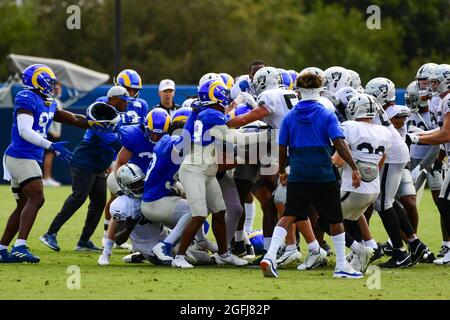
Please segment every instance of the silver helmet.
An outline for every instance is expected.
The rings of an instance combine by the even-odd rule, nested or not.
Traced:
[[[431,88],[433,95],[439,95],[444,93],[450,90],[450,65],[446,64],[441,64],[436,67],[433,74],[429,77],[429,79],[431,83]]]
[[[144,180],[145,176],[141,169],[137,165],[128,163],[124,165],[119,168],[116,174],[116,178],[122,192],[126,195],[130,197],[138,199],[142,198],[142,196],[144,189]]]
[[[416,81],[412,81],[407,87],[405,91],[405,103],[407,107],[412,111],[410,112],[416,113],[419,111],[420,103],[418,86]]]
[[[420,97],[428,97],[430,94],[430,81],[429,79],[431,75],[433,75],[435,70],[438,65],[434,63],[427,63],[423,65],[418,69],[418,70],[415,78],[417,82],[418,92]]]
[[[393,82],[386,78],[379,77],[371,80],[367,83],[364,92],[375,97],[381,106],[383,106],[390,102],[395,101],[395,86]]]
[[[262,93],[263,91],[282,87],[282,80],[281,73],[276,68],[272,67],[263,67],[256,72],[253,78],[252,85],[254,92],[258,95]]]
[[[361,93],[356,93],[350,100],[346,109],[346,114],[348,119],[353,120],[364,118],[368,118],[373,119],[377,113],[380,108],[379,104],[376,99],[372,96],[367,94]]]

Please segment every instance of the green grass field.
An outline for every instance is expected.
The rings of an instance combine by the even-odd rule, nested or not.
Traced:
[[[371,275],[367,275],[363,279],[351,280],[332,279],[334,264],[333,258],[326,269],[298,272],[294,266],[288,269],[279,271],[280,279],[265,279],[258,268],[245,268],[209,266],[185,270],[175,269],[147,264],[124,264],[121,259],[125,253],[121,250],[114,251],[110,266],[100,268],[97,264],[98,255],[91,253],[81,253],[74,251],[85,217],[86,205],[80,209],[58,234],[58,238],[62,251],[57,253],[39,243],[38,237],[44,233],[70,191],[69,187],[45,189],[46,202],[39,214],[29,238],[28,244],[32,251],[41,257],[41,262],[36,265],[0,264],[0,299],[209,299],[268,299],[419,299],[450,299],[450,268],[426,264],[420,264],[412,268],[399,270],[381,270],[379,285],[380,289],[369,289],[367,283]],[[440,246],[441,240],[438,213],[432,202],[429,192],[426,191],[420,209],[419,236],[436,252]],[[8,217],[14,207],[15,203],[7,186],[0,186],[0,228],[2,232]],[[68,267],[76,265],[80,268],[80,289],[67,289],[67,279],[72,275],[67,273]],[[387,238],[378,216],[374,215],[371,225],[375,238],[379,241],[383,241]],[[103,230],[101,223],[92,239],[99,246]],[[261,214],[259,210],[255,223],[255,229],[260,227]],[[302,253],[307,252],[303,242]]]

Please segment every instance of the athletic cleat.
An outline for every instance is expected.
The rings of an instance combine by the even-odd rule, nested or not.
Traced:
[[[8,262],[13,263],[19,263],[23,262],[34,263],[38,263],[40,262],[40,258],[36,256],[35,256],[30,252],[28,250],[25,244],[21,246],[14,246],[11,251],[8,260]]]
[[[255,252],[253,246],[251,244],[247,244],[245,245],[246,249],[246,255],[242,258],[248,260],[252,260],[256,258]]]
[[[325,240],[323,240],[322,245],[321,247],[326,251],[327,255],[328,256],[332,256],[333,254],[333,252],[331,248]]]
[[[0,263],[9,263],[9,254],[7,250],[8,249],[3,249],[1,250],[0,251]]]
[[[387,241],[385,242],[387,243],[381,244],[378,245],[381,246],[382,250],[384,254],[384,255],[392,257],[394,249],[393,248],[391,244]]]
[[[197,250],[209,251],[213,253],[214,253],[218,251],[218,249],[217,245],[212,243],[208,240],[206,239],[202,239],[204,240],[196,241],[195,240],[194,249]]]
[[[243,239],[242,241],[235,242],[233,247],[231,250],[232,254],[233,254],[239,257],[242,257],[246,255],[247,251],[244,244],[244,243]]]
[[[266,252],[263,252],[265,253],[257,258],[251,262],[250,261],[250,265],[255,266],[259,266],[264,257],[264,255]]]
[[[179,258],[176,257],[172,260],[171,265],[173,267],[180,268],[184,268],[188,269],[189,268],[193,268],[193,265],[186,261],[187,260],[183,257],[184,258]]]
[[[394,250],[393,255],[388,261],[384,263],[379,265],[380,267],[385,268],[401,268],[413,266],[410,254],[406,251],[404,251]]]
[[[186,260],[192,264],[199,265],[209,265],[213,264],[213,262],[211,256],[206,252],[202,250],[196,250],[191,247],[193,246],[191,246],[187,249],[186,254]]]
[[[279,277],[276,269],[277,267],[277,262],[273,259],[267,256],[265,256],[261,262],[260,265],[260,267],[263,273],[264,277],[269,278],[277,278]]]
[[[434,262],[433,263],[437,265],[446,265],[450,266],[450,252],[449,252],[442,258],[434,260]]]
[[[326,261],[327,253],[324,249],[320,248],[319,252],[317,254],[313,254],[309,251],[304,262],[297,267],[297,270],[310,270],[321,266],[325,263],[326,265]]]
[[[351,263],[351,267],[355,270],[359,272],[365,273],[368,267],[370,260],[374,254],[374,250],[370,247],[362,246],[362,247],[360,252],[356,254],[355,252],[353,255],[353,259]]]
[[[58,245],[56,237],[56,234],[48,235],[50,234],[45,233],[43,236],[39,237],[39,240],[45,245],[51,249],[58,252],[60,251],[60,247]]]
[[[426,245],[422,243],[419,239],[417,239],[411,243],[409,243],[409,246],[412,264],[414,265],[418,263],[428,251],[428,249]]]
[[[110,256],[105,254],[101,254],[98,260],[98,264],[101,266],[105,266],[110,264],[109,258]]]
[[[276,256],[278,260],[282,255],[283,257],[283,255],[285,251],[286,245],[282,245],[281,248],[280,246],[277,252],[277,256]]]
[[[437,258],[443,258],[449,251],[450,253],[450,248],[448,246],[444,245],[443,244],[440,248],[438,255],[437,253]]]
[[[352,261],[354,256],[352,251],[348,254],[347,254],[345,258],[347,263],[351,264]]]
[[[102,252],[103,250],[95,246],[90,240],[85,242],[80,240],[77,244],[75,250],[78,251],[85,251],[98,252]]]
[[[171,255],[170,254],[170,250],[169,246],[167,246],[165,242],[161,241],[152,248],[152,251],[160,261],[166,264],[171,264],[171,262],[173,259]]]
[[[302,255],[296,247],[295,249],[291,250],[285,250],[284,254],[279,258],[277,260],[277,265],[284,266],[286,266],[292,263],[296,262],[301,259]]]
[[[374,249],[374,254],[371,258],[369,263],[372,263],[377,260],[384,256],[383,250],[380,243],[377,248],[378,249]]]
[[[217,265],[222,265],[229,264],[237,266],[244,266],[248,264],[248,261],[240,258],[235,255],[228,253],[227,256],[223,257],[221,257],[218,253],[214,253],[212,257]]]
[[[125,256],[122,258],[123,262],[128,263],[142,263],[145,259],[144,254],[143,256],[140,252],[136,252]],[[153,261],[149,261],[151,262],[154,264],[156,264],[152,262]],[[157,259],[155,256],[154,258],[157,260]]]
[[[127,250],[128,250],[129,253],[133,252],[132,245],[126,242],[125,242],[120,245],[118,245],[115,243],[113,247],[116,249]]]
[[[336,268],[333,274],[334,279],[335,278],[350,279],[356,279],[361,278],[363,277],[363,273],[355,270],[352,267],[352,266],[347,263],[346,262],[346,266],[344,269],[340,269]]]

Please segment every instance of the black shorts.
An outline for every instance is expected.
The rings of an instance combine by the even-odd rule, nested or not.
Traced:
[[[285,210],[284,216],[295,216],[297,221],[302,221],[308,219],[308,208],[311,206],[315,208],[318,212],[321,220],[330,224],[334,224],[343,222],[343,217],[340,200],[340,187],[337,181],[332,182],[322,183],[298,182],[288,182],[287,186],[287,190]]]

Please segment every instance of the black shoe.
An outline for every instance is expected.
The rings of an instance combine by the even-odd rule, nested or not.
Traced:
[[[246,256],[250,256],[251,258],[251,256],[255,257],[255,252],[253,246],[251,244],[247,244],[245,245],[246,251]]]
[[[374,250],[374,254],[371,258],[369,263],[372,263],[377,260],[384,256],[383,250],[380,243],[379,245],[378,243],[378,245],[377,249]]]
[[[437,256],[437,258],[443,258],[445,255],[446,254],[450,251],[450,248],[445,245],[442,245],[440,248],[439,252]]]
[[[382,250],[384,254],[384,255],[389,256],[393,257],[392,256],[393,254],[393,250],[394,250],[392,246],[389,242],[385,242],[384,244],[379,244],[380,247],[381,245]]]
[[[248,264],[255,266],[259,266],[264,257],[264,256],[266,253],[265,249],[264,252],[262,255],[251,262]]]
[[[400,268],[409,267],[413,265],[412,263],[410,254],[406,251],[394,250],[392,258],[390,259],[385,263],[379,265],[380,267],[385,268]]]
[[[232,253],[233,254],[239,257],[246,255],[247,251],[244,244],[244,241],[238,241],[240,242],[235,242],[235,244],[231,251]]]
[[[427,248],[427,252],[419,262],[422,263],[428,263],[433,264],[433,261],[437,259],[435,255],[433,254],[429,248]]]
[[[418,263],[428,251],[428,249],[426,245],[422,243],[419,239],[417,239],[410,243],[409,242],[409,246],[412,264],[414,265]]]
[[[278,249],[277,254],[277,259],[278,259],[285,253],[286,245],[283,245]]]
[[[321,248],[322,247],[327,253],[328,258],[329,256],[333,255],[333,252],[331,248],[325,240],[323,240]]]

